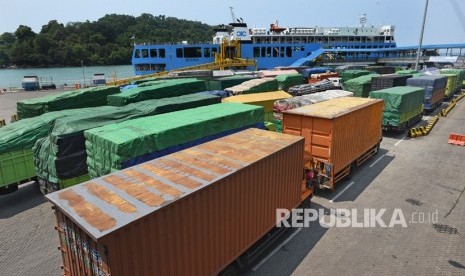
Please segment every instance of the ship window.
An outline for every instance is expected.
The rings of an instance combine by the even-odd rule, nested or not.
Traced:
[[[150,57],[155,58],[157,57],[157,49],[150,49]]]
[[[269,57],[271,57],[271,47],[267,47],[267,52],[266,56]]]
[[[273,49],[273,57],[278,57],[279,55],[279,49],[280,48],[276,47],[274,48]]]
[[[305,46],[301,46],[301,51],[305,51]]]
[[[140,58],[140,49],[136,49],[135,53],[134,57],[135,55],[135,58]]]
[[[286,47],[286,57],[292,57],[292,48],[290,47]]]
[[[210,48],[204,48],[204,57],[210,57]]]
[[[182,58],[183,56],[183,49],[181,48],[177,48],[176,51],[176,57],[178,58]]]
[[[142,49],[141,53],[142,51],[142,58],[147,58],[148,56],[148,49]]]
[[[255,58],[260,57],[260,48],[258,47],[254,47],[253,50],[253,57]]]
[[[213,55],[218,52],[218,48],[212,48],[212,53]]]
[[[262,47],[261,50],[261,57],[266,57],[266,47]]]
[[[166,54],[165,56],[165,49],[159,49],[159,57],[161,58],[165,58]]]
[[[187,58],[198,58],[202,57],[201,48],[202,47],[185,47],[184,50],[184,57]]]

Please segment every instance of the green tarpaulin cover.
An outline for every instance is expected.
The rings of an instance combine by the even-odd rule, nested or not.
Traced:
[[[397,127],[412,118],[422,113],[423,109],[424,93],[425,93],[423,88],[413,87],[394,87],[370,92],[370,98],[384,99],[384,109],[382,122],[383,126],[392,126]]]
[[[352,79],[362,76],[370,74],[372,72],[365,70],[345,70],[340,73],[340,76],[343,82],[344,83],[349,80]]]
[[[24,149],[31,149],[34,145],[37,139],[47,136],[50,132],[56,119],[68,116],[74,116],[88,111],[93,108],[87,109],[74,109],[47,113],[36,117],[25,119],[9,124],[4,127],[0,128],[0,153],[11,152],[9,151]]]
[[[25,100],[21,101],[17,103],[17,114],[20,119],[28,118],[41,115],[48,112],[79,108],[94,107],[106,105],[107,101],[107,96],[119,93],[119,87],[103,86],[87,88],[75,91],[71,91],[53,95]]]
[[[234,103],[222,103],[143,118],[127,121],[121,123],[109,125],[85,131],[86,145],[88,160],[89,174],[93,177],[100,176],[121,168],[121,162],[140,156],[174,146],[193,141],[212,135],[239,128],[258,124],[263,122],[263,107]]]
[[[278,89],[283,90],[287,92],[288,91],[290,87],[304,83],[303,82],[303,76],[300,74],[287,74],[283,75],[279,75],[274,78],[278,81]]]
[[[199,94],[192,94],[183,96],[146,101],[135,103],[122,107],[99,107],[87,110],[87,112],[75,115],[57,119],[50,135],[38,140],[35,145],[34,156],[37,174],[41,178],[54,183],[59,183],[59,177],[56,170],[57,157],[61,157],[60,162],[66,162],[73,158],[73,155],[83,156],[79,151],[85,149],[83,134],[84,130],[90,129],[141,117],[149,116],[213,104],[220,103],[221,97]],[[75,169],[78,175],[69,174],[73,177],[80,176],[86,168],[78,168],[79,164],[85,166],[85,157],[84,155],[84,165],[74,161],[76,168],[72,167],[66,169],[70,171]],[[82,142],[78,137],[82,135]],[[75,160],[80,158],[76,156]]]
[[[374,77],[381,76],[378,74],[368,74],[370,75],[366,75],[352,79],[348,80],[347,82],[343,83],[344,90],[348,91],[353,92],[355,97],[368,97],[371,90],[371,86],[372,78]]]
[[[156,99],[179,96],[207,90],[206,87],[205,81],[196,79],[188,78],[190,79],[176,79],[162,80],[153,82],[153,85],[139,87],[131,89],[119,94],[108,96],[108,105],[115,106],[123,106],[128,104],[152,99]]]

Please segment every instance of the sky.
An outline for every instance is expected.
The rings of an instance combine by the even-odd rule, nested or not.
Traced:
[[[124,14],[136,16],[145,13],[198,21],[211,25],[226,24],[231,22],[230,6],[234,7],[234,12],[237,18],[242,17],[250,28],[255,27],[267,27],[277,19],[280,26],[289,27],[308,27],[315,26],[334,27],[359,26],[359,16],[365,13],[368,20],[367,24],[376,26],[383,25],[392,25],[396,27],[395,36],[398,46],[405,46],[418,45],[422,21],[426,0],[273,0],[221,0],[217,1],[207,0],[184,1],[174,0],[165,1],[152,0],[83,0],[75,1],[53,0],[0,0],[0,34],[7,32],[13,32],[21,25],[29,26],[37,34],[50,20],[56,20],[60,23],[95,21],[107,14]],[[423,44],[465,43],[465,0],[429,0],[428,12],[423,40]]]

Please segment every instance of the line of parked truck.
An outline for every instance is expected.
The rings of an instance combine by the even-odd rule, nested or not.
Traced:
[[[235,266],[247,265],[260,251],[257,242],[275,226],[275,208],[292,208],[308,204],[315,188],[334,190],[335,184],[351,174],[353,170],[378,152],[384,129],[403,130],[421,117],[424,110],[430,111],[459,90],[465,78],[465,70],[443,71],[446,76],[379,75],[356,71],[340,73],[345,89],[354,91],[335,90],[293,97],[283,91],[271,92],[295,82],[296,76],[274,78],[258,81],[242,76],[210,80],[188,79],[159,79],[141,83],[123,92],[111,87],[91,88],[50,97],[19,102],[18,111],[24,119],[0,128],[0,188],[5,192],[15,191],[19,184],[39,176],[41,190],[45,193],[61,190],[46,197],[54,204],[57,217],[64,271],[68,275],[171,275],[189,272],[202,275],[233,272]],[[223,88],[227,84],[241,85],[230,89],[244,95],[231,96],[223,90],[211,91],[212,86]],[[308,82],[312,75],[301,71],[302,82]],[[284,134],[261,130],[266,127]],[[171,91],[176,91],[176,97],[169,98]],[[386,72],[387,68],[375,68],[380,72]],[[95,99],[90,108],[88,98]]]

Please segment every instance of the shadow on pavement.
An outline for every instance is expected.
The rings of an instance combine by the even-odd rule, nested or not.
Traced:
[[[290,275],[300,264],[303,260],[321,239],[328,229],[321,226],[319,221],[311,221],[307,227],[299,228],[289,228],[287,232],[277,241],[271,246],[268,252],[266,252],[259,258],[257,262],[247,269],[240,272],[240,275],[246,275],[250,276],[255,275]],[[312,201],[310,208],[316,210],[324,210],[325,214],[329,214],[330,210]],[[288,242],[284,244],[284,246],[282,242]]]
[[[32,182],[24,185],[20,185],[17,191],[9,194],[0,196],[0,219],[4,219],[12,217],[27,210],[35,207],[46,202],[46,200],[40,191],[36,183]]]
[[[351,178],[343,180],[335,185],[335,189],[332,193],[330,190],[320,190],[316,191],[316,196],[321,197],[334,202],[349,201],[354,201],[372,182],[393,160],[396,156],[389,155],[388,151],[381,148],[377,154],[358,167],[354,170]],[[352,186],[350,183],[353,182]]]

